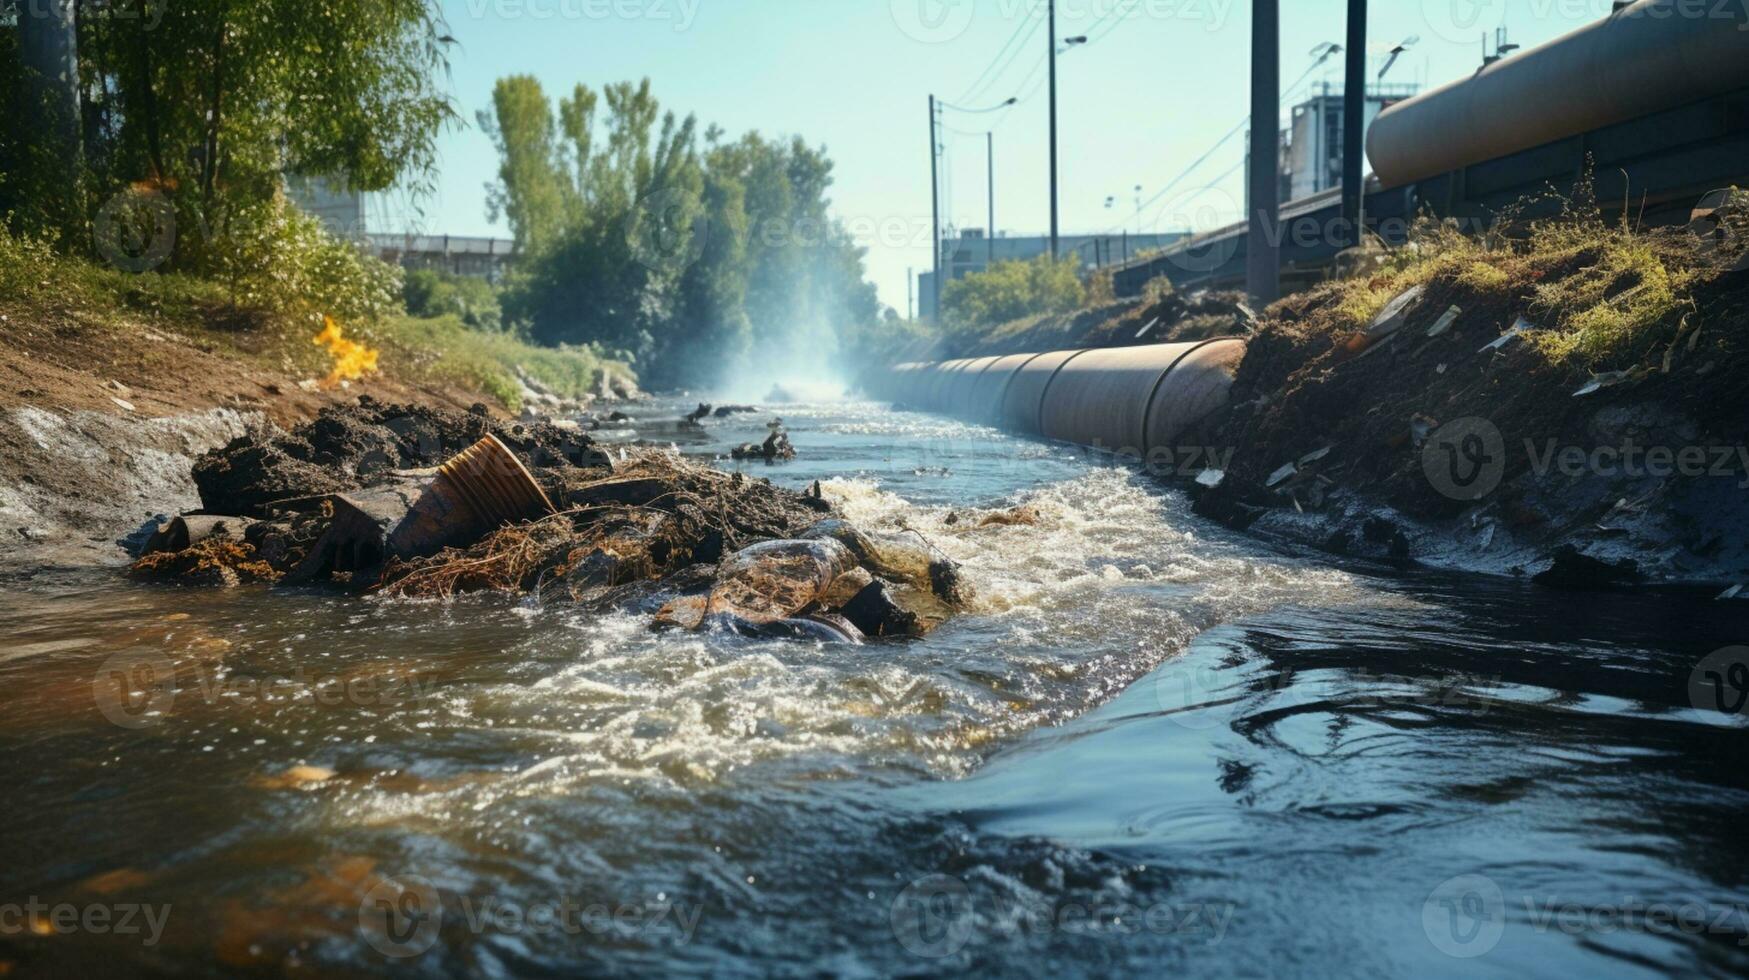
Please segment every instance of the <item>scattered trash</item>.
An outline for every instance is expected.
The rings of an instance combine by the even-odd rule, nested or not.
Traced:
[[[731,457],[736,460],[749,460],[762,459],[768,463],[791,460],[797,457],[780,417],[768,423],[769,434],[763,444],[746,443],[731,449]]]
[[[1573,393],[1573,397],[1583,397],[1626,382],[1642,380],[1653,372],[1649,366],[1640,366],[1632,369],[1608,372],[1593,375],[1589,382]]]
[[[1453,305],[1428,329],[1426,336],[1432,338],[1440,336],[1447,332],[1461,315],[1462,311],[1460,307]]]
[[[128,401],[118,397],[110,396],[110,400],[116,405],[125,411],[132,413],[137,411],[135,406]]]
[[[1737,584],[1727,589],[1715,598],[1718,600],[1728,600],[1735,599],[1744,594],[1745,588],[1745,584]]]
[[[1411,445],[1418,450],[1423,446],[1428,438],[1439,426],[1439,421],[1423,414],[1417,414],[1410,420],[1410,433]]]
[[[1273,488],[1296,475],[1298,471],[1297,464],[1290,462],[1272,473],[1265,483],[1266,488]]]
[[[1334,446],[1327,446],[1319,450],[1307,454],[1299,459],[1297,464],[1298,468],[1303,468],[1322,460],[1328,456],[1333,450]]]
[[[1370,341],[1377,341],[1396,332],[1403,326],[1412,307],[1420,301],[1425,291],[1425,286],[1415,285],[1398,295],[1375,317],[1365,333]]]
[[[998,526],[1036,526],[1040,520],[1040,515],[1035,508],[1028,506],[1020,506],[1004,511],[1000,511],[984,516],[976,526],[980,528]]]
[[[1631,559],[1614,562],[1603,561],[1581,553],[1572,545],[1564,545],[1553,554],[1550,567],[1531,578],[1535,584],[1558,589],[1582,591],[1615,589],[1640,582],[1644,579],[1635,561]]]
[[[1223,469],[1208,468],[1201,471],[1195,479],[1195,483],[1199,486],[1210,489],[1218,488],[1225,481],[1226,473]]]
[[[1140,339],[1144,336],[1160,323],[1161,318],[1157,316],[1153,318],[1136,333],[1135,338]]]
[[[1520,337],[1529,330],[1535,329],[1533,325],[1521,315],[1511,328],[1497,339],[1480,349],[1477,353],[1485,353],[1491,351],[1498,351],[1504,347],[1511,341]]]

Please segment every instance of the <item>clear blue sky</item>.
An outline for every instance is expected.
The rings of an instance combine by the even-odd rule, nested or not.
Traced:
[[[1008,40],[1021,31],[1015,59],[973,94],[980,105],[1031,93],[1029,101],[998,115],[946,115],[948,126],[974,134],[997,125],[997,224],[1012,234],[1036,234],[1048,228],[1046,106],[1041,73],[1022,86],[1045,52],[1044,31],[1026,20],[1041,0],[445,0],[445,11],[458,45],[452,56],[452,93],[467,124],[442,137],[440,187],[414,218],[407,201],[383,200],[375,207],[391,226],[454,234],[507,234],[486,216],[484,186],[495,174],[497,156],[473,120],[500,75],[532,72],[551,93],[649,76],[663,105],[720,125],[731,133],[797,134],[827,147],[836,164],[835,209],[861,231],[871,277],[886,304],[905,310],[907,271],[930,264],[926,97],[932,92],[950,101],[966,95]],[[1247,113],[1249,0],[1059,0],[1059,36],[1091,34],[1093,42],[1060,58],[1062,224],[1067,237],[1135,223],[1134,186],[1148,198],[1199,157]],[[1472,72],[1480,63],[1482,35],[1505,22],[1515,43],[1535,45],[1608,13],[1609,0],[1373,0],[1370,27],[1374,57],[1411,34],[1421,39],[1387,79],[1439,84]],[[1236,218],[1242,196],[1242,136],[1229,142],[1142,217],[1142,225],[1162,231]],[[1344,0],[1289,0],[1283,3],[1283,86],[1290,84],[1312,64],[1308,51],[1321,42],[1344,40]],[[983,138],[950,134],[943,179],[950,223],[971,228],[985,225]],[[1341,82],[1340,55],[1307,80]]]

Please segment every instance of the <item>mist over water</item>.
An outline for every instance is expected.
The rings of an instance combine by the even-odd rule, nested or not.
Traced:
[[[650,632],[640,611],[600,615],[487,597],[433,604],[129,587],[106,577],[20,582],[0,617],[0,678],[13,692],[0,731],[9,766],[0,805],[15,856],[0,868],[0,896],[167,903],[172,911],[157,946],[87,934],[0,940],[0,960],[107,971],[185,957],[217,973],[296,964],[365,973],[941,973],[1257,976],[1291,956],[1304,975],[1509,973],[1744,972],[1749,851],[1738,828],[1749,796],[1741,729],[1695,710],[1686,687],[1697,660],[1738,627],[1718,604],[1628,598],[1584,606],[1556,593],[1329,564],[1232,535],[1191,515],[1187,500],[1121,465],[955,421],[853,402],[802,402],[706,423],[708,442],[681,447],[703,457],[763,436],[768,415],[781,413],[802,456],[787,466],[721,463],[797,488],[817,480],[846,517],[866,530],[915,535],[962,564],[976,600],[925,641],[855,647]],[[441,926],[417,954],[391,959],[361,925],[361,896],[376,875],[418,877],[441,895]],[[205,679],[133,729],[112,723],[93,697],[103,666],[128,651],[170,659],[180,677]],[[1629,900],[1722,912],[1720,932],[1559,926],[1561,913]],[[571,934],[481,913],[566,904],[618,911]],[[983,515],[1030,506],[1037,524],[978,527]],[[322,781],[287,778],[300,764],[332,772]],[[678,402],[641,409],[652,420],[692,407]],[[742,379],[758,389],[788,377],[776,371]]]

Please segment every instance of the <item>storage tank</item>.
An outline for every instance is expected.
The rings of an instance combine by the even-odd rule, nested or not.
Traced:
[[[1041,431],[1040,411],[1046,392],[1058,370],[1082,354],[1085,350],[1064,350],[1037,354],[1028,360],[1016,371],[1005,392],[999,421],[1002,427],[1027,434],[1037,434]]]
[[[1465,78],[1384,109],[1371,126],[1366,147],[1373,167],[1385,187],[1399,186],[1669,108],[1749,87],[1749,4],[1711,0],[1639,0],[1597,21],[1545,44],[1498,61]]]
[[[1247,349],[1246,341],[1236,338],[1218,338],[1197,345],[1173,366],[1154,393],[1147,409],[1145,435],[1143,441],[1144,454],[1176,448],[1180,437],[1193,426],[1227,404],[1234,377]]]
[[[982,424],[1000,424],[1004,395],[1009,384],[1021,367],[1038,355],[1030,352],[999,357],[978,375],[969,390],[964,414],[967,419]]]
[[[1001,358],[997,356],[987,356],[973,360],[950,380],[944,411],[956,417],[965,418],[973,414],[976,408],[975,400],[979,390],[977,385],[983,374]]]
[[[1226,338],[1212,341],[1091,350],[1065,363],[1047,387],[1040,412],[1042,436],[1143,458],[1151,447],[1150,437],[1156,425],[1166,442],[1220,404],[1209,404],[1213,393],[1223,400],[1232,375],[1218,372],[1219,359],[1200,358],[1193,361],[1195,369],[1179,374],[1195,352],[1214,346],[1244,349],[1244,343]],[[1224,383],[1210,385],[1218,374]]]

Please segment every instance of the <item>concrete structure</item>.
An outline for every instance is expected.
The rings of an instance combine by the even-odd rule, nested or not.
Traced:
[[[385,261],[410,269],[422,268],[435,269],[461,276],[483,278],[495,283],[500,281],[516,258],[514,241],[510,239],[465,236],[431,235],[369,234],[366,240],[373,254]]]
[[[943,240],[942,264],[949,282],[985,270],[992,262],[1025,261],[1050,253],[1049,236],[999,236],[990,240],[983,229],[967,229],[957,236]],[[1084,269],[1095,269],[1126,262],[1142,253],[1161,249],[1176,243],[1185,236],[1182,232],[1140,235],[1127,232],[1085,236],[1065,236],[1060,243],[1060,254],[1079,256]],[[934,320],[934,273],[926,271],[919,275],[919,319]]]
[[[286,195],[301,209],[321,220],[333,235],[360,243],[379,259],[408,269],[427,268],[499,282],[514,260],[516,251],[512,239],[473,236],[432,235],[376,231],[370,215],[374,198],[365,192],[350,190],[325,178],[286,176]]]
[[[1344,90],[1325,83],[1310,97],[1293,107],[1289,126],[1284,130],[1281,151],[1281,198],[1282,202],[1295,201],[1341,186],[1344,137]],[[1365,133],[1384,109],[1414,96],[1420,87],[1411,83],[1369,85],[1364,103]]]

